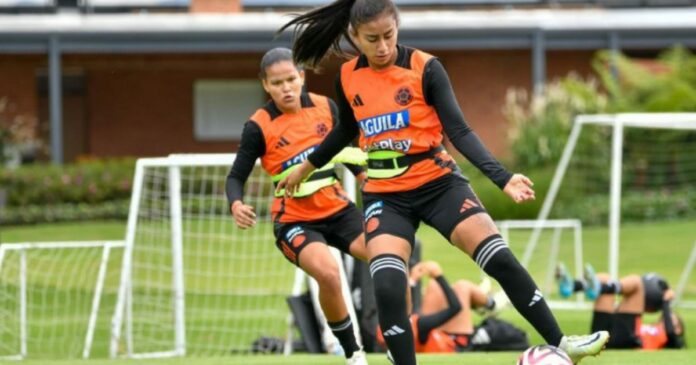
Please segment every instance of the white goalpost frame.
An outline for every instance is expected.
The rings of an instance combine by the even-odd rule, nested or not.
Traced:
[[[694,241],[694,244],[684,269],[681,275],[677,285],[675,291],[674,305],[677,306],[689,308],[696,308],[696,302],[692,301],[684,301],[682,298],[689,278],[693,270],[693,268],[696,263],[696,241]]]
[[[575,118],[571,132],[552,180],[552,182],[536,221],[537,223],[527,245],[536,245],[540,235],[543,224],[547,219],[560,187],[562,180],[570,161],[571,155],[577,143],[583,124],[607,125],[613,128],[612,141],[612,153],[610,187],[609,249],[608,264],[610,276],[615,279],[619,278],[620,212],[622,166],[624,131],[625,127],[664,129],[696,130],[696,113],[624,113],[616,114],[579,115]]]
[[[20,336],[20,354],[5,356],[0,356],[0,360],[21,360],[26,358],[28,354],[27,344],[28,332],[27,303],[27,262],[26,253],[30,250],[47,250],[93,248],[99,248],[103,249],[96,281],[88,323],[85,336],[82,358],[88,359],[90,355],[103,288],[111,249],[125,247],[125,241],[63,241],[59,242],[41,242],[7,243],[0,245],[0,271],[4,262],[7,251],[19,251],[20,255],[19,286],[20,318],[19,332]]]
[[[500,230],[504,240],[510,244],[510,229],[536,229],[537,227],[550,229],[554,229],[551,241],[551,251],[548,259],[545,279],[542,288],[546,290],[553,281],[553,274],[558,261],[558,257],[560,246],[560,240],[563,229],[572,229],[573,233],[573,244],[575,276],[582,277],[583,248],[582,231],[582,224],[580,220],[576,219],[554,219],[550,220],[546,220],[540,223],[535,220],[504,220],[494,222]],[[572,309],[586,309],[589,305],[583,301],[583,295],[577,294],[575,302],[561,301],[548,301],[549,306],[553,308]],[[531,261],[532,255],[538,243],[538,239],[531,244],[527,244],[521,260],[522,264],[526,269]]]
[[[111,335],[109,353],[110,358],[117,358],[124,319],[126,328],[126,349],[127,353],[124,357],[138,359],[176,357],[186,355],[185,318],[185,289],[183,251],[182,211],[181,200],[181,180],[180,167],[185,166],[231,166],[237,154],[173,154],[166,157],[138,159],[133,180],[133,189],[130,204],[121,274],[116,305],[111,324]],[[132,338],[132,260],[139,208],[146,167],[167,167],[169,171],[169,193],[171,198],[170,211],[172,223],[171,231],[173,263],[172,274],[172,283],[174,295],[173,303],[175,318],[175,340],[171,351],[143,353],[134,353]],[[338,260],[344,296],[352,321],[358,324],[345,273],[338,249],[331,247],[332,254]],[[288,294],[299,295],[302,290],[302,282],[308,277],[299,267],[295,273],[294,283]],[[345,172],[343,182],[349,197],[354,200],[356,192],[354,175]],[[292,316],[289,315],[284,352],[287,356],[292,353]],[[322,314],[324,333],[332,334]],[[315,285],[309,285],[310,290],[315,298],[319,295]],[[360,343],[359,326],[353,326],[356,337]],[[324,336],[325,341],[331,339]]]

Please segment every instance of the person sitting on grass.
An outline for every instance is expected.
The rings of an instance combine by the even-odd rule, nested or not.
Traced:
[[[493,295],[489,295],[490,285],[490,278],[482,287],[466,280],[459,280],[450,286],[444,276],[443,271],[439,264],[433,261],[424,261],[413,266],[410,271],[409,282],[412,289],[411,298],[417,297],[413,291],[416,287],[416,283],[423,277],[427,275],[431,279],[428,283],[419,310],[412,312],[409,318],[414,335],[416,353],[447,353],[467,351],[471,349],[471,339],[475,332],[472,316],[472,309],[485,314],[495,314],[510,302],[502,291]],[[385,346],[382,331],[377,330],[377,340],[380,345]]]
[[[573,293],[583,291],[588,300],[594,300],[594,308],[591,327],[592,331],[607,330],[611,336],[606,348],[624,349],[633,348],[652,350],[666,348],[685,348],[684,322],[677,314],[672,312],[670,306],[675,294],[664,278],[654,273],[649,273],[642,276],[632,274],[613,281],[607,273],[596,273],[590,264],[586,265],[583,279],[573,279],[561,263],[556,271],[560,294],[564,298],[571,297]],[[662,312],[658,323],[650,324],[642,322],[642,313],[653,313]],[[622,296],[619,305],[615,306],[616,295]]]

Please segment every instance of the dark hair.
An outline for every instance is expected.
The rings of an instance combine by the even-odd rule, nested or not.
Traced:
[[[293,55],[291,50],[287,48],[283,47],[278,47],[270,50],[265,53],[261,60],[259,76],[262,80],[266,78],[267,74],[266,73],[267,68],[279,62],[284,61],[288,61],[293,62]],[[296,65],[298,72],[302,68]]]
[[[681,316],[675,313],[675,316],[681,328],[682,332],[680,335],[681,336],[684,338],[685,338],[685,324]]]
[[[296,64],[304,65],[310,68],[315,68],[329,51],[341,56],[345,55],[340,46],[340,42],[343,36],[357,51],[356,46],[351,40],[348,34],[349,25],[355,30],[360,25],[371,21],[383,14],[392,15],[398,21],[398,10],[392,0],[336,0],[328,5],[312,10],[295,18],[281,27],[277,33],[282,33],[286,28],[294,27],[293,53]]]

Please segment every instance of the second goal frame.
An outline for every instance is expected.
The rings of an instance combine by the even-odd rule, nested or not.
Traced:
[[[623,113],[616,114],[579,115],[575,119],[567,142],[555,172],[549,189],[537,218],[541,222],[546,221],[560,188],[564,176],[584,125],[604,125],[612,128],[611,156],[610,189],[608,263],[609,273],[612,278],[619,279],[620,214],[621,189],[623,158],[624,128],[642,128],[688,130],[696,130],[696,113]],[[537,226],[534,230],[527,245],[535,245],[541,233],[542,226]]]

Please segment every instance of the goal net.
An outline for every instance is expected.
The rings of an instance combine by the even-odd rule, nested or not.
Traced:
[[[614,277],[635,273],[659,272],[675,287],[688,263],[688,257],[696,237],[696,138],[696,113],[640,113],[610,115],[583,115],[577,117],[527,246],[528,249],[538,247],[544,222],[550,219],[577,219],[582,222],[585,260],[593,264],[596,270],[607,272]],[[685,300],[696,300],[696,279],[683,286],[682,295]]]
[[[106,357],[108,353],[108,335],[110,331],[110,315],[113,311],[120,272],[120,262],[123,251],[124,241],[108,242],[58,242],[36,243],[5,243],[0,246],[0,359],[49,358],[88,358],[92,356]]]
[[[250,352],[255,341],[263,337],[285,340],[288,335],[289,310],[286,299],[297,287],[295,266],[289,263],[276,248],[270,211],[274,188],[270,178],[257,163],[245,186],[244,202],[254,207],[257,218],[257,226],[245,230],[239,229],[230,214],[225,191],[226,178],[234,159],[234,154],[199,154],[140,159],[137,163],[129,216],[119,296],[113,318],[110,356],[138,358],[190,355],[221,355]]]
[[[534,220],[508,220],[496,221],[496,225],[510,248],[521,254],[520,262],[535,280],[539,288],[547,299],[550,308],[586,310],[590,304],[581,295],[577,295],[574,301],[558,300],[557,284],[555,276],[558,265],[563,263],[570,274],[578,277],[582,276],[583,248],[582,222],[578,219],[548,219],[542,222]],[[535,228],[540,230],[539,238],[532,244],[527,243]]]

